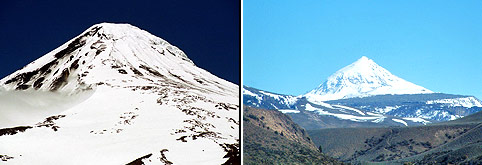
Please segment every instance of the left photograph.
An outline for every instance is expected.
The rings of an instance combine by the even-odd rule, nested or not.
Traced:
[[[13,1],[0,6],[0,35],[0,119],[0,164],[240,164],[240,1],[190,2],[153,2],[143,3],[121,2],[86,3]]]

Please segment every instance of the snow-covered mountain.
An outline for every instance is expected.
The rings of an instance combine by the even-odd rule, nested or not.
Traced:
[[[288,114],[292,117],[295,122],[307,129],[317,129],[327,127],[353,127],[384,126],[405,126],[425,124],[435,122],[452,120],[463,117],[482,110],[482,102],[473,96],[455,95],[440,93],[435,93],[425,88],[402,79],[392,74],[387,70],[376,64],[374,61],[363,56],[355,62],[339,70],[333,74],[322,84],[308,93],[298,96],[293,96],[281,94],[277,94],[246,86],[243,87],[243,104],[260,108],[269,109],[275,109]]]
[[[239,160],[239,87],[212,74],[196,66],[183,51],[164,40],[136,27],[126,24],[101,23],[94,25],[78,36],[10,75],[0,80],[0,98],[2,106],[0,112],[0,144],[0,157],[8,163],[17,164],[73,164],[82,162],[82,164],[126,164],[132,162],[151,164],[218,164]]]
[[[392,74],[387,70],[383,68],[367,57],[363,56],[355,62],[339,70],[330,76],[329,76],[327,80],[316,88],[312,90],[304,95],[307,99],[313,102],[342,99],[347,98],[372,96],[372,95],[395,94],[408,94],[433,93],[433,92],[425,88],[402,79]]]

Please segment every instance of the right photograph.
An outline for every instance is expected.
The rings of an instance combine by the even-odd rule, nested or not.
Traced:
[[[482,164],[482,46],[482,16],[480,12],[482,1],[380,1],[334,1],[330,0],[312,1],[262,1],[244,0],[243,5],[243,27],[242,130],[242,164],[474,164]]]

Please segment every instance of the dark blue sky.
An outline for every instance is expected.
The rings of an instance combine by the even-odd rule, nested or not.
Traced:
[[[19,0],[1,2],[0,9],[0,77],[3,78],[61,45],[81,33],[94,24],[103,22],[122,23],[129,23],[164,39],[183,50],[196,65],[220,77],[236,84],[240,84],[240,4],[237,0],[197,1],[162,0],[154,1],[129,1],[125,0],[107,1],[85,1]]]

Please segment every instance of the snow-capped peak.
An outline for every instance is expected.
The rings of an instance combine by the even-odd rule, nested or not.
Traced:
[[[239,154],[239,89],[237,85],[217,77],[198,67],[179,49],[164,40],[138,28],[127,24],[100,23],[93,26],[64,44],[10,75],[0,80],[0,127],[5,133],[0,133],[0,156],[8,155],[10,164],[51,164],[53,159],[58,164],[144,164],[219,164],[232,162]]]
[[[304,95],[309,101],[315,102],[348,98],[387,94],[406,94],[429,93],[433,93],[432,91],[402,79],[392,74],[387,70],[377,64],[372,60],[364,56],[353,63],[339,70],[330,76],[328,78],[325,82],[316,88]]]
[[[76,37],[12,74],[0,80],[0,86],[8,90],[34,90],[74,92],[94,88],[99,85],[122,87],[136,85],[151,85],[155,83],[172,86],[187,86],[196,87],[208,91],[221,93],[225,90],[237,92],[237,89],[218,84],[231,84],[194,65],[183,51],[164,40],[134,26],[126,24],[101,23],[92,26]]]
[[[105,23],[100,23],[90,27],[85,33],[91,31],[97,31],[97,36],[103,39],[121,40],[125,38],[129,38],[130,40],[134,40],[138,41],[140,40],[153,45],[165,45],[169,52],[174,55],[180,57],[184,60],[192,63],[192,62],[183,51],[172,45],[163,39],[153,35],[148,32],[138,28],[129,24]]]

